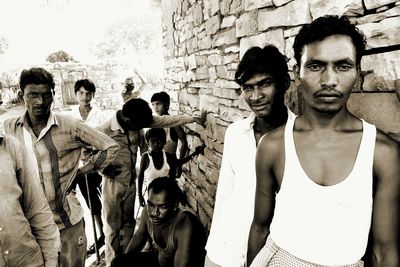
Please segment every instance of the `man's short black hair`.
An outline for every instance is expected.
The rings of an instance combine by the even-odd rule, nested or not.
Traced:
[[[166,133],[164,129],[162,128],[152,128],[148,130],[147,131],[145,135],[146,142],[150,142],[148,141],[152,138],[155,138],[160,140],[165,143],[166,143]]]
[[[43,68],[38,67],[34,67],[29,69],[24,69],[21,73],[19,81],[19,85],[22,92],[24,92],[25,87],[29,84],[33,84],[38,85],[42,84],[47,85],[50,87],[51,91],[54,91],[55,85],[54,79],[52,74]]]
[[[165,104],[166,107],[169,107],[170,105],[170,98],[169,94],[164,91],[159,92],[155,93],[154,93],[151,98],[151,102],[159,101]]]
[[[95,94],[96,90],[96,88],[94,84],[91,80],[87,79],[81,79],[77,81],[76,81],[74,86],[74,90],[75,94],[78,92],[81,87],[83,87],[86,91],[91,92],[94,94]]]
[[[365,49],[366,43],[366,39],[364,35],[357,29],[355,25],[351,23],[347,17],[343,16],[340,17],[335,15],[326,15],[318,18],[309,24],[303,26],[296,37],[293,46],[294,52],[294,56],[298,65],[300,67],[302,50],[305,45],[310,44],[317,41],[321,41],[326,38],[333,35],[343,35],[348,36],[351,38],[356,50],[356,63],[359,67]]]
[[[131,98],[123,105],[122,110],[122,115],[125,117],[129,118],[137,127],[141,128],[145,128],[150,126],[153,122],[153,116],[151,108],[150,108],[148,103],[144,100],[140,98]]]
[[[177,184],[174,178],[166,177],[160,177],[155,179],[149,184],[148,189],[149,193],[151,189],[154,194],[158,194],[162,192],[162,191],[166,191],[168,196],[168,201],[173,202],[171,203],[180,202],[182,203],[182,199],[184,196],[183,192],[181,190]]]
[[[287,80],[289,79],[288,68],[287,63],[285,57],[275,46],[271,45],[267,45],[263,48],[257,47],[252,47],[246,51],[236,70],[235,75],[235,81],[241,86],[247,81],[255,74],[268,74],[273,76],[275,81],[277,85],[279,90],[286,90],[287,88],[285,85]]]

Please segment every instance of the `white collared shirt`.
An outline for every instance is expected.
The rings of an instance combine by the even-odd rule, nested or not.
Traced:
[[[235,122],[228,126],[225,136],[223,155],[219,178],[211,228],[206,247],[208,257],[215,263],[224,267],[237,267],[244,266],[246,258],[248,237],[251,223],[253,218],[256,181],[255,163],[256,143],[253,126],[254,126],[255,116],[253,112],[248,118]]]
[[[96,127],[100,125],[112,117],[115,113],[115,111],[105,110],[101,110],[97,105],[93,104],[91,104],[92,109],[90,111],[86,119],[86,120],[83,119],[79,110],[79,105],[75,105],[71,106],[70,105],[71,111],[66,114],[68,114],[74,117],[84,121],[88,125],[92,127]]]
[[[211,228],[206,247],[208,257],[215,263],[223,267],[240,267],[245,266],[249,233],[254,213],[256,182],[255,157],[257,146],[254,133],[255,114],[251,113],[249,117],[239,121],[235,122],[228,126],[225,135],[223,155],[219,177]],[[288,119],[293,119],[296,115],[288,109]]]

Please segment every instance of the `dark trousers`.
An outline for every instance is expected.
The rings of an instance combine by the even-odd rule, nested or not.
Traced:
[[[101,186],[102,176],[96,172],[95,172],[85,175],[87,176],[89,191],[90,192],[91,210],[94,215],[98,215],[101,216],[102,205],[101,200]],[[85,179],[78,179],[78,185],[83,196],[86,202],[88,207],[89,207],[89,200],[86,185]]]
[[[113,259],[111,263],[111,267],[160,267],[158,259],[158,252],[156,251],[152,251],[150,252],[142,252],[125,254],[117,256]]]

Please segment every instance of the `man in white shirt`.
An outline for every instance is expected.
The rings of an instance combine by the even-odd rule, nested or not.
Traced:
[[[289,121],[260,140],[256,157],[257,185],[254,216],[249,241],[248,263],[253,267],[278,266],[320,266],[354,267],[364,266],[362,259],[367,261],[366,266],[400,266],[398,240],[399,235],[400,159],[400,150],[397,143],[374,126],[351,114],[346,105],[360,74],[360,64],[365,47],[365,38],[347,18],[335,16],[324,16],[301,28],[293,44],[297,64],[294,69],[297,80],[301,83],[304,102],[303,113],[297,118]],[[371,249],[371,255],[367,249],[368,244]]]
[[[212,223],[206,247],[207,253],[205,267],[219,266],[226,267],[240,267],[245,266],[248,235],[253,215],[256,180],[255,167],[255,156],[257,144],[263,135],[285,123],[288,117],[288,110],[284,104],[284,95],[290,84],[287,64],[285,58],[275,46],[268,45],[263,48],[257,47],[250,48],[244,55],[235,73],[235,80],[241,87],[242,95],[252,111],[249,117],[231,124],[226,130],[222,163],[219,178]]]
[[[76,80],[74,87],[75,94],[79,105],[71,106],[71,111],[69,114],[76,118],[84,121],[88,125],[94,128],[108,120],[116,111],[103,111],[98,106],[93,103],[96,91],[96,86],[91,80],[87,79]],[[101,186],[102,176],[97,172],[94,172],[86,174],[89,193],[87,192],[86,179],[78,179],[78,186],[89,208],[91,209],[99,236],[96,243],[98,249],[105,244],[105,240],[101,215],[102,206],[101,199]],[[95,251],[95,244],[92,244],[87,251],[88,254],[93,254]],[[90,198],[90,205],[89,202],[89,196]],[[83,150],[85,156],[85,149],[84,151]]]

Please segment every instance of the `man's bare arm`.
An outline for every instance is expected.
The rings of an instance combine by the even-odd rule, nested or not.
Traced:
[[[398,244],[399,230],[399,212],[400,190],[400,149],[398,144],[389,137],[378,131],[374,157],[374,181],[375,185],[373,210],[372,219],[372,249],[371,262],[372,266],[383,266],[388,267],[395,266],[399,266],[399,248]]]
[[[140,252],[141,250],[144,246],[149,237],[149,235],[147,229],[148,216],[147,212],[147,208],[146,207],[142,210],[140,223],[138,228],[131,238],[127,247],[124,253],[136,252]]]
[[[277,145],[281,142],[276,142],[275,138],[269,138],[273,136],[265,136],[261,138],[256,154],[256,174],[257,178],[255,200],[255,204],[253,221],[251,226],[248,244],[247,259],[248,267],[264,245],[269,234],[269,228],[274,213],[275,201],[275,193],[276,189],[275,176],[274,159],[279,160],[277,151],[279,150]]]
[[[186,216],[181,219],[177,224],[174,238],[175,238],[177,245],[177,249],[175,253],[174,260],[174,267],[188,267],[199,266],[199,262],[201,258],[201,251],[204,250],[204,245],[205,238],[204,231],[195,226],[200,224],[195,221],[194,217]]]

